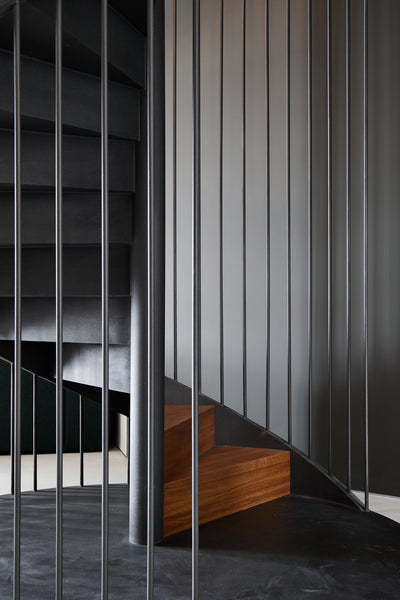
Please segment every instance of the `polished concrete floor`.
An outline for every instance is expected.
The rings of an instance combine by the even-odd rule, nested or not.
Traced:
[[[321,501],[292,497],[286,497],[203,526],[200,531],[200,598],[220,600],[291,600],[311,598],[342,600],[398,600],[400,596],[400,525],[373,513],[365,514],[352,509]],[[99,486],[65,490],[64,523],[64,600],[96,600],[100,598],[100,521],[101,507]],[[49,600],[54,598],[54,491],[23,494],[22,516],[22,599]],[[146,575],[146,548],[129,545],[127,537],[127,486],[112,486],[110,492],[110,600],[145,599]],[[191,569],[190,531],[168,538],[155,552],[155,597],[164,600],[190,599]],[[0,600],[12,599],[12,526],[13,502],[11,497],[3,496],[0,501]]]

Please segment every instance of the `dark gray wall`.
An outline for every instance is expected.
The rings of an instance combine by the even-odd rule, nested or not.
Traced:
[[[370,0],[369,56],[370,222],[370,333],[371,487],[376,491],[400,495],[396,426],[400,421],[398,358],[400,314],[398,266],[400,257],[399,226],[399,168],[400,42],[398,34],[400,4],[395,0]],[[177,210],[176,214],[177,294],[174,298],[174,244],[172,123],[173,1],[166,0],[166,154],[167,158],[166,375],[174,377],[174,334],[176,330],[177,380],[190,386],[191,301],[191,4],[177,0]],[[266,397],[266,220],[265,1],[247,0],[246,91],[247,154],[246,171],[247,365],[248,417],[265,426]],[[242,153],[242,73],[241,0],[226,0],[225,4],[224,69],[223,248],[224,382],[226,406],[242,412],[243,302],[242,277],[243,260]],[[219,204],[220,2],[203,0],[201,45],[202,161],[202,393],[220,401],[220,217]],[[291,199],[293,444],[307,452],[308,429],[307,398],[308,371],[307,340],[307,243],[309,232],[307,211],[307,0],[291,1]],[[271,431],[287,439],[287,247],[285,110],[286,18],[284,0],[270,0],[271,216]],[[313,2],[313,273],[314,327],[313,390],[314,459],[326,468],[328,456],[327,257],[326,2]],[[345,0],[332,1],[333,183],[333,394],[334,474],[346,481],[346,451],[345,224]],[[351,1],[351,23],[352,249],[352,380],[353,488],[363,488],[363,448],[362,243],[362,1]],[[174,324],[174,301],[177,308],[177,320]]]

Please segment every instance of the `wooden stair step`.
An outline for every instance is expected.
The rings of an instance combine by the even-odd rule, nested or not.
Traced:
[[[164,482],[169,481],[191,462],[191,405],[167,405],[165,409],[164,436]],[[215,426],[214,407],[210,406],[199,406],[199,413],[199,455],[205,453],[215,445]]]
[[[290,452],[258,448],[216,446],[199,457],[199,520],[200,524],[237,512],[280,497],[290,493]],[[164,488],[164,535],[167,536],[191,527],[191,465],[187,466],[165,483]]]

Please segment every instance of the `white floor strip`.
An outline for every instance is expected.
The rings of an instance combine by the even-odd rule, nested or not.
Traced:
[[[370,510],[377,513],[389,518],[395,521],[400,523],[400,498],[398,497],[379,494],[371,493],[369,499],[370,497]],[[360,491],[353,491],[354,495],[356,495],[364,503],[364,492]]]
[[[54,488],[56,484],[56,454],[38,454],[38,489]],[[84,485],[101,484],[102,468],[101,452],[89,452],[84,454]],[[110,483],[114,484],[121,483],[127,483],[127,457],[118,449],[111,449],[109,454],[110,466]],[[64,462],[63,474],[65,487],[79,486],[79,453],[66,453],[63,458]],[[22,491],[29,491],[33,489],[33,455],[22,455],[21,470],[22,476],[21,481]],[[0,456],[0,495],[10,493],[11,484],[10,473],[10,456]]]

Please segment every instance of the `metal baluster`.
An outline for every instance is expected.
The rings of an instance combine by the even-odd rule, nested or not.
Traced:
[[[197,600],[199,596],[199,566],[198,562],[199,544],[199,459],[198,455],[199,443],[198,418],[199,372],[200,343],[199,345],[200,329],[200,262],[201,258],[200,249],[200,187],[201,183],[200,176],[201,163],[200,144],[200,0],[193,0],[193,188],[192,211],[192,600]]]
[[[14,399],[14,365],[10,361],[10,464],[11,494],[14,494],[14,462],[15,464],[14,455]]]
[[[308,154],[308,456],[312,459],[312,437],[313,429],[312,425],[313,411],[313,196],[312,181],[313,177],[312,164],[312,0],[308,0],[307,11],[308,9],[308,40],[307,57],[308,79],[307,106],[308,114],[307,118]]]
[[[101,590],[102,600],[108,600],[108,566],[109,544],[109,215],[108,168],[108,18],[108,0],[102,0],[101,5],[101,113],[102,117],[101,130],[101,202],[102,290],[102,515]]]
[[[286,51],[287,55],[286,76],[286,91],[287,95],[286,118],[286,183],[287,205],[287,353],[288,417],[288,443],[292,444],[292,344],[292,324],[291,309],[292,299],[291,276],[291,163],[291,138],[290,115],[290,97],[291,99],[290,77],[290,0],[286,0],[286,13],[287,25],[286,40],[287,46]]]
[[[266,429],[270,430],[270,359],[271,345],[270,326],[271,322],[270,297],[270,266],[271,262],[270,251],[270,195],[271,190],[270,171],[270,150],[271,146],[270,139],[270,54],[269,43],[270,39],[269,18],[269,0],[266,0],[265,9],[265,44],[266,66],[266,88],[265,92],[266,104],[266,152],[267,156],[266,161],[266,270],[266,325],[267,329],[266,344]]]
[[[220,272],[220,401],[223,406],[224,402],[224,281],[223,246],[223,218],[224,214],[223,207],[223,154],[224,150],[223,137],[223,122],[224,112],[223,108],[224,98],[224,85],[223,81],[224,73],[224,0],[221,0],[220,31],[220,121],[219,140],[220,144],[219,163],[219,217],[220,221],[219,226],[220,248],[219,262]]]
[[[246,256],[247,236],[246,223],[247,219],[246,200],[246,0],[242,0],[242,94],[242,211],[243,259],[243,270],[242,274],[243,290],[243,415],[247,417],[247,271]]]
[[[37,378],[34,373],[32,376],[32,413],[33,417],[32,422],[32,430],[33,452],[33,489],[36,493],[37,489],[38,469],[37,444],[36,432],[37,428]]]
[[[327,19],[326,23],[327,37],[327,137],[327,213],[328,263],[327,275],[328,279],[327,302],[328,323],[327,330],[328,358],[329,399],[329,426],[328,443],[329,447],[328,466],[328,471],[331,476],[333,471],[332,422],[332,104],[331,81],[331,0],[327,0]]]
[[[173,307],[174,339],[173,343],[174,361],[174,380],[177,380],[177,323],[178,319],[177,314],[177,260],[177,0],[174,0],[173,9],[173,276],[174,288]]]
[[[148,462],[147,509],[147,600],[154,600],[154,553],[155,513],[154,509],[155,461],[155,332],[155,306],[154,301],[155,279],[155,263],[154,198],[154,69],[154,0],[148,0],[147,67],[147,160],[148,177],[147,198],[147,298],[148,332],[148,363],[147,367],[148,407],[148,446],[147,450]]]
[[[346,350],[347,356],[347,488],[350,493],[352,478],[351,473],[352,469],[351,446],[351,170],[351,149],[350,126],[350,1],[346,0],[346,334],[347,346]]]
[[[363,166],[363,222],[364,236],[363,259],[363,285],[364,307],[364,419],[365,441],[365,510],[369,512],[369,393],[368,350],[369,333],[368,324],[369,305],[368,300],[368,0],[364,0],[363,11],[363,27],[364,45],[363,68]]]
[[[55,135],[56,139],[55,146],[55,160],[56,196],[55,207],[56,221],[55,226],[56,236],[56,450],[57,472],[56,495],[56,599],[61,600],[63,593],[63,369],[62,346],[63,342],[62,281],[62,0],[57,0],[56,9],[56,31],[55,35],[56,45],[56,62],[55,66],[56,78]]]
[[[14,440],[14,557],[13,572],[14,576],[13,595],[14,600],[20,600],[21,554],[21,122],[20,99],[20,68],[21,64],[20,49],[20,1],[16,0],[14,7],[14,44],[13,48],[14,54]]]
[[[81,394],[79,394],[79,443],[80,465],[80,486],[83,487],[84,485],[84,458],[83,435],[83,399]]]

